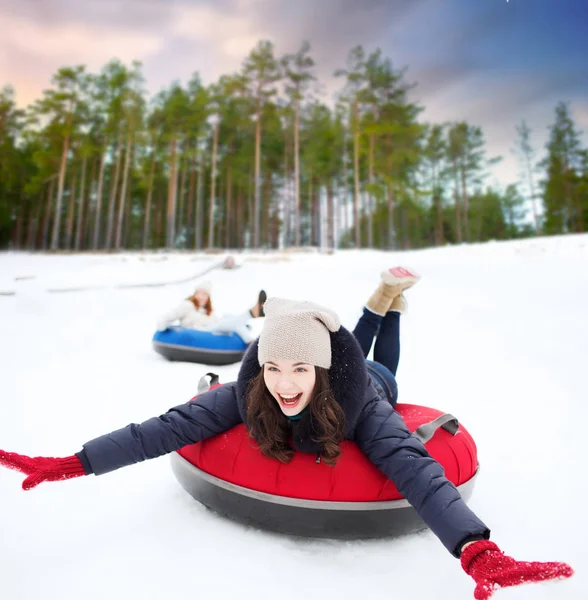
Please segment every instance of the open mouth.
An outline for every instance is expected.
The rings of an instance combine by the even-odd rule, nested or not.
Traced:
[[[300,394],[284,395],[278,394],[278,397],[282,405],[287,408],[292,408],[297,406],[301,399],[303,393],[298,393]]]

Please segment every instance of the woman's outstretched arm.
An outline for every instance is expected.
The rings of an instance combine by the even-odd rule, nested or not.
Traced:
[[[82,450],[74,455],[64,458],[30,457],[0,450],[0,465],[20,471],[28,475],[23,484],[23,489],[30,489],[44,481],[56,481],[90,474],[101,475],[122,467],[167,454],[230,429],[241,422],[236,399],[236,384],[230,383],[210,390],[187,403],[172,408],[163,415],[148,420],[140,424],[132,424],[85,443]]]
[[[356,441],[360,448],[375,466],[394,482],[402,495],[407,499],[427,525],[455,557],[459,556],[463,543],[475,538],[488,539],[490,532],[487,526],[469,509],[456,488],[444,475],[443,467],[431,457],[422,443],[412,435],[401,417],[388,402],[374,400],[365,406],[356,429]]]
[[[488,600],[496,588],[570,577],[574,571],[568,564],[559,562],[537,562],[519,561],[504,554],[496,544],[488,540],[490,532],[486,526],[466,505],[455,486],[445,478],[442,466],[432,459],[421,442],[412,436],[401,417],[388,402],[374,401],[366,406],[356,430],[356,441],[371,461],[395,483],[401,493],[412,505],[419,515],[453,555],[460,558],[463,570],[474,579],[476,585],[474,595],[475,600]]]

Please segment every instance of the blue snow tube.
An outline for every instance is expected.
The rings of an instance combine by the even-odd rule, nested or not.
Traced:
[[[175,326],[162,331],[158,331],[154,334],[152,342],[155,351],[171,361],[195,362],[211,365],[224,365],[239,362],[242,358],[248,346],[236,332],[222,332],[198,330]]]

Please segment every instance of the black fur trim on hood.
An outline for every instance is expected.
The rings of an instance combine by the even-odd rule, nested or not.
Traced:
[[[349,436],[355,429],[357,421],[367,399],[366,394],[368,383],[368,375],[362,350],[355,338],[347,329],[341,327],[338,331],[330,334],[331,342],[332,363],[329,372],[330,385],[335,398],[344,410],[346,420],[345,437]],[[237,380],[237,386],[238,408],[243,421],[247,426],[246,391],[249,383],[261,370],[258,360],[258,340],[251,344],[244,357]],[[316,437],[311,422],[310,413],[306,413],[299,421],[292,421],[292,432],[295,449],[305,452],[317,452],[321,449],[312,439]]]

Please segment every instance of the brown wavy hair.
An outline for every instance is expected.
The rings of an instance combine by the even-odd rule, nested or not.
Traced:
[[[262,369],[258,375],[251,380],[246,391],[247,421],[250,435],[255,439],[263,455],[276,459],[284,463],[290,462],[295,451],[290,442],[290,430],[288,418],[283,414],[277,402],[266,387]],[[316,435],[312,440],[321,446],[321,455],[327,464],[334,465],[341,452],[339,443],[343,440],[345,425],[345,413],[335,398],[330,386],[328,370],[316,366],[316,382],[309,405],[312,428]]]
[[[203,307],[205,310],[207,317],[208,315],[209,317],[213,310],[210,295],[208,295],[208,299],[206,303]],[[187,298],[187,300],[191,301],[194,305],[198,311],[201,307],[198,302],[198,301],[195,296],[195,294],[193,294],[193,295]]]

